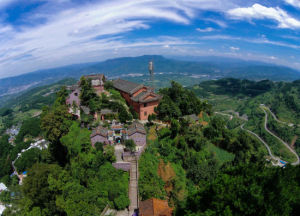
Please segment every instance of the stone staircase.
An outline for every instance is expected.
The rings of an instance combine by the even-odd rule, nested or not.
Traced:
[[[135,161],[131,161],[130,174],[129,194],[130,203],[129,208],[129,216],[133,216],[132,215],[134,212],[134,210],[138,209],[138,172],[138,165],[137,160],[133,160]]]

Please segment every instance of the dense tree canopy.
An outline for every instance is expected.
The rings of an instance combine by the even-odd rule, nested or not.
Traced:
[[[182,116],[187,115],[194,114],[198,115],[202,111],[211,112],[211,106],[205,102],[201,102],[199,98],[191,91],[184,88],[178,83],[171,81],[171,87],[169,88],[160,89],[159,93],[163,95],[163,98],[157,108],[158,117],[162,120],[170,120],[172,117],[177,119]]]

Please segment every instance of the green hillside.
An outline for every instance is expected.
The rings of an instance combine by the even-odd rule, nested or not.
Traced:
[[[260,135],[265,141],[268,140],[276,154],[283,155],[288,160],[293,159],[293,157],[277,139],[269,135],[265,131],[263,128],[264,114],[259,106],[263,104],[271,110],[279,121],[276,121],[268,110],[268,128],[284,141],[295,147],[298,153],[300,153],[300,129],[299,131],[300,118],[299,114],[300,108],[300,81],[288,82],[274,82],[267,80],[260,81],[258,82],[246,80],[230,79],[225,79],[210,81],[206,81],[188,88],[195,92],[200,98],[203,98],[213,105],[215,111],[227,114],[236,115],[238,112],[239,116],[243,115],[249,117],[245,127]]]

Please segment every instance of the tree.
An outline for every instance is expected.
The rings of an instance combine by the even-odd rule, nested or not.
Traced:
[[[33,148],[23,153],[22,154],[20,158],[15,162],[15,167],[17,168],[18,172],[22,172],[26,170],[27,169],[31,168],[34,163],[42,161],[41,160],[41,150],[37,148]]]
[[[127,123],[125,122],[130,121],[132,120],[132,116],[130,115],[129,114],[124,107],[119,111],[119,119],[121,123]]]
[[[72,123],[72,115],[68,113],[68,108],[65,103],[61,104],[62,100],[61,98],[57,98],[55,103],[54,104],[51,108],[44,108],[41,117],[41,128],[44,133],[46,139],[50,141],[49,149],[53,158],[61,164],[63,164],[66,162],[65,159],[66,149],[61,145],[60,140],[61,137],[67,134]]]
[[[148,115],[148,122],[152,125],[153,124],[152,120],[153,122],[156,118],[156,116],[153,112],[153,114]]]
[[[180,128],[180,125],[178,121],[174,119],[171,119],[171,126],[170,128],[172,133],[171,136],[173,138],[175,138],[179,132]]]
[[[56,207],[55,201],[57,194],[53,193],[53,192],[49,186],[48,178],[50,175],[57,179],[59,175],[62,171],[62,168],[57,165],[39,164],[35,164],[28,172],[28,176],[24,179],[24,183],[21,189],[25,199],[30,200],[22,207],[25,209],[31,209],[35,207],[41,208],[46,214],[44,215],[59,215],[62,213],[60,209]]]
[[[86,79],[83,75],[80,80],[80,88],[81,86],[80,97],[81,105],[89,107],[92,114],[101,109],[101,100],[99,96],[96,93],[93,87],[90,79]]]
[[[125,145],[126,149],[132,152],[135,152],[136,146],[135,142],[131,139],[127,139],[129,140],[125,140]]]

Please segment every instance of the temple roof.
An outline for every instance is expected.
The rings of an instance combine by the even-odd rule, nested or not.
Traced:
[[[105,78],[104,74],[93,74],[91,75],[87,75],[83,76],[87,79],[91,79],[94,80],[98,79],[103,80],[103,78]]]
[[[94,130],[93,131],[90,137],[92,138],[93,137],[99,135],[105,137],[109,136],[108,135],[108,129],[101,126],[99,126]]]
[[[131,97],[132,100],[136,102],[145,103],[159,100],[163,97],[162,96],[157,94],[152,91],[144,91],[134,97]]]
[[[126,80],[118,79],[116,80],[114,80],[113,83],[114,88],[115,88],[121,91],[125,92],[129,94],[133,94],[134,93],[143,87],[144,87],[144,85],[131,82]]]
[[[141,123],[137,122],[133,122],[130,126],[128,126],[127,134],[130,136],[135,133],[138,132],[146,135],[146,131],[144,127]]]

